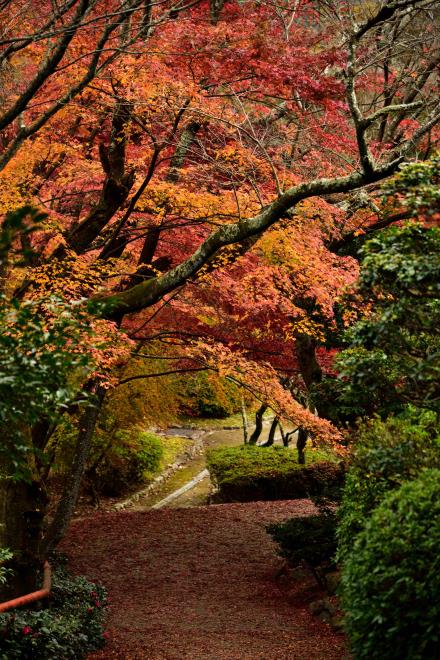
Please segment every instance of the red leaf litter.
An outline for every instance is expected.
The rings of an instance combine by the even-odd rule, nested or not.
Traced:
[[[260,502],[187,508],[97,514],[74,523],[62,549],[68,554],[74,571],[101,582],[107,587],[111,601],[108,620],[109,639],[102,650],[90,656],[90,660],[166,660],[319,660],[339,660],[346,656],[343,636],[309,613],[308,605],[313,584],[308,580],[293,586],[295,593],[287,600],[276,579],[283,562],[276,556],[274,544],[263,528],[267,523],[295,516],[313,513],[313,505],[307,500],[278,502]]]

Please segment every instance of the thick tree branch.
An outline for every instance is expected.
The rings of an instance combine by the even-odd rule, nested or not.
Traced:
[[[400,157],[368,174],[362,173],[354,173],[350,175],[333,179],[320,179],[293,187],[280,196],[256,216],[219,228],[210,235],[188,259],[163,275],[143,282],[123,292],[111,295],[99,300],[107,305],[106,317],[119,318],[121,314],[126,314],[138,311],[159,301],[162,297],[190,279],[224,246],[241,242],[260,234],[286,215],[284,214],[301,201],[310,197],[349,191],[380,180],[395,172],[404,157]]]
[[[328,249],[332,252],[339,253],[346,248],[358,238],[365,238],[378,231],[387,227],[396,222],[410,218],[410,214],[407,210],[402,212],[380,218],[369,226],[362,229],[362,233],[360,234],[358,229],[351,231],[344,235],[339,239],[332,239],[326,244]]]
[[[118,386],[122,385],[135,380],[139,380],[144,379],[153,378],[170,375],[183,373],[205,371],[211,369],[208,367],[199,367],[197,368],[184,368],[166,371],[167,372],[163,372],[148,374],[142,374],[129,377],[122,380],[118,383]]]
[[[387,114],[395,112],[404,113],[420,107],[424,105],[424,101],[420,100],[415,102],[406,104],[406,103],[390,105],[381,108],[376,111],[371,115],[360,121],[364,129],[368,128],[371,124],[379,118]]]

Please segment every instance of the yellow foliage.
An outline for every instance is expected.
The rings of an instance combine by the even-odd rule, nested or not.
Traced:
[[[229,214],[236,215],[236,202],[228,195],[218,196],[205,191],[193,192],[187,188],[164,181],[160,181],[149,186],[137,204],[139,210],[151,213],[160,218],[171,215],[193,219],[199,219],[208,218],[212,221],[221,221],[219,216]]]
[[[78,256],[71,251],[66,258],[62,260],[54,259],[32,270],[32,295],[38,297],[47,294],[59,295],[66,299],[90,296],[102,287],[108,277],[115,273],[113,262],[97,261],[90,264],[84,256]]]

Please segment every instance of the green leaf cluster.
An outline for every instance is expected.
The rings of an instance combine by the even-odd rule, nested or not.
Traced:
[[[383,187],[384,196],[391,202],[397,201],[405,206],[414,218],[423,215],[428,219],[438,213],[440,208],[440,153],[436,153],[429,160],[407,164],[401,167],[401,171]]]
[[[440,643],[440,602],[438,596],[440,589],[440,469],[423,470],[416,480],[405,483],[397,490],[389,494],[375,510],[362,531],[353,542],[353,548],[344,565],[342,576],[342,602],[346,614],[345,623],[354,657],[358,660],[424,660],[437,657]]]
[[[89,355],[79,349],[86,336],[90,335],[89,321],[80,304],[69,304],[54,296],[43,300],[18,302],[0,299],[0,423],[3,435],[0,452],[3,468],[8,475],[17,478],[29,478],[29,467],[25,456],[31,451],[30,426],[43,418],[54,423],[72,405],[80,402],[77,396],[81,383],[93,367]]]
[[[280,523],[271,524],[266,528],[268,532],[279,546],[279,553],[282,557],[286,558],[290,565],[295,566],[305,563],[313,569],[324,566],[329,569],[332,565],[336,551],[336,513],[330,509],[324,509],[317,515],[293,518]]]
[[[437,417],[433,412],[417,413],[411,410],[401,417],[391,417],[384,421],[377,418],[368,421],[360,426],[357,439],[353,447],[350,466],[348,470],[339,514],[338,537],[338,558],[343,561],[352,552],[354,539],[364,527],[374,509],[389,492],[401,486],[404,482],[416,478],[423,468],[440,468],[440,436]]]
[[[440,228],[428,228],[416,222],[402,227],[391,227],[365,244],[358,288],[368,312],[347,334],[349,349],[342,351],[337,360],[337,366],[344,390],[340,396],[341,403],[360,397],[367,415],[376,412],[383,414],[398,410],[408,403],[424,408],[440,411]]]

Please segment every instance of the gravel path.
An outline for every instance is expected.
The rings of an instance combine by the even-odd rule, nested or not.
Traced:
[[[274,552],[274,545],[263,529],[267,522],[312,512],[314,508],[308,500],[219,505],[182,509],[166,508],[154,511],[98,514],[74,523],[63,548],[70,557],[74,570],[101,581],[107,586],[112,603],[109,618],[110,641],[104,649],[90,657],[95,659],[198,660],[339,660],[345,656],[343,638],[309,613],[307,602],[310,598],[310,583],[297,585],[289,603],[274,577],[282,564]]]

